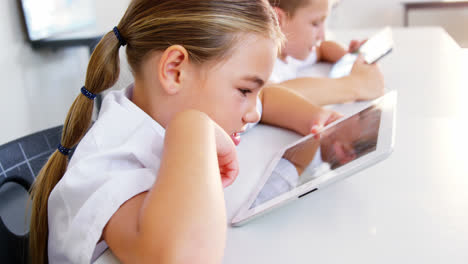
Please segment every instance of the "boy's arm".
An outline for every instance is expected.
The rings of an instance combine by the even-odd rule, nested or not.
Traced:
[[[289,129],[303,135],[306,135],[310,133],[315,133],[323,127],[341,117],[342,116],[333,111],[324,109],[312,103],[304,97],[295,92],[280,86],[268,86],[263,89],[259,96],[262,102],[263,110],[262,116],[260,122]]]
[[[320,45],[316,50],[317,54],[317,61],[324,61],[334,63],[344,56],[348,51],[338,43],[331,41],[323,41]]]
[[[350,102],[356,100],[359,96],[357,89],[355,89],[356,85],[353,80],[354,79],[348,76],[337,79],[308,77],[294,79],[280,83],[279,85],[292,90],[302,95],[315,104],[321,106],[331,104]]]
[[[317,105],[322,105],[344,103],[359,100],[369,100],[374,99],[384,94],[384,81],[382,73],[377,65],[370,65],[365,63],[362,57],[359,57],[354,65],[350,75],[340,78],[335,79],[329,78],[317,78],[307,77],[294,79],[283,82],[277,85],[293,90],[305,97],[313,103]]]

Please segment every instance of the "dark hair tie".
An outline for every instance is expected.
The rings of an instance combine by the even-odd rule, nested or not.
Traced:
[[[65,147],[59,143],[57,149],[58,147],[59,152],[64,155],[67,156],[70,154],[71,151],[72,150]]]
[[[123,37],[121,35],[117,27],[115,27],[114,26],[113,31],[116,37],[119,41],[121,46],[125,46],[127,43]]]
[[[81,93],[87,97],[88,98],[92,100],[94,100],[95,99],[97,95],[92,93],[85,88],[85,87],[84,85],[81,89]]]

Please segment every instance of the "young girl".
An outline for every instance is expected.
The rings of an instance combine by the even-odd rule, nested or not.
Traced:
[[[240,143],[240,135],[249,123],[258,122],[257,100],[262,101],[262,122],[281,126],[306,134],[336,119],[337,115],[313,105],[302,97],[282,88],[273,88],[260,92],[263,85],[269,78],[282,38],[275,14],[266,0],[157,0],[133,0],[117,27],[105,35],[96,48],[89,63],[85,84],[68,113],[64,126],[61,143],[39,174],[32,191],[33,205],[30,233],[30,253],[33,263],[92,263],[108,246],[122,263],[221,263],[226,233],[226,217],[222,189],[234,181],[238,173],[235,145]],[[129,64],[134,76],[134,84],[123,91],[110,92],[104,100],[99,118],[89,131],[94,97],[114,84],[119,76],[119,48],[125,45]],[[67,154],[80,141],[68,166]]]

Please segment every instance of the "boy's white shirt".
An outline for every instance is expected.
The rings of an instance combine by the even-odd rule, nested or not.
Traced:
[[[285,61],[281,60],[282,59],[277,58],[274,65],[273,71],[270,77],[269,82],[274,83],[279,83],[298,78],[299,72],[305,68],[309,67],[316,63],[317,63],[317,52],[311,52],[307,59],[303,60],[305,61],[298,60],[288,56],[286,57]]]
[[[306,183],[322,175],[326,172],[330,171],[330,164],[322,160],[321,153],[321,148],[319,147],[316,152],[313,159],[305,169],[301,175],[299,175],[297,170],[293,163],[284,158],[280,159],[266,182],[257,196],[251,207],[255,207],[296,188],[296,187]]]
[[[136,195],[150,189],[155,181],[160,164],[163,147],[165,132],[164,128],[143,111],[130,101],[133,85],[123,91],[112,91],[105,98],[101,109],[99,118],[81,141],[72,158],[65,174],[50,194],[48,207],[49,237],[48,249],[49,263],[92,263],[107,247],[104,241],[97,243],[101,238],[103,229],[112,216],[119,208],[125,202]]]

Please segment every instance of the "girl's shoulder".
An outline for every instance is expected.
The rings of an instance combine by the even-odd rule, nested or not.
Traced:
[[[85,159],[89,163],[92,159],[99,160],[99,163],[112,163],[117,162],[124,163],[124,158],[127,162],[133,162],[144,167],[153,167],[155,163],[153,161],[161,156],[164,141],[165,129],[134,104],[131,101],[128,97],[128,90],[110,92],[105,98],[98,118],[80,142],[77,147],[70,163],[69,168],[71,168]]]

